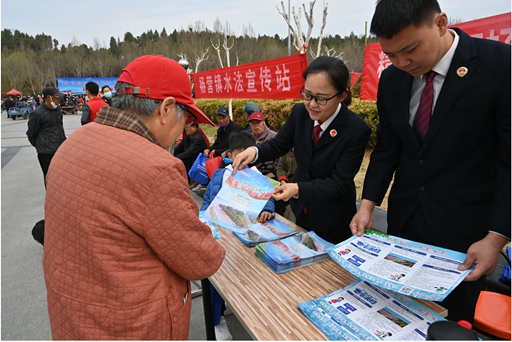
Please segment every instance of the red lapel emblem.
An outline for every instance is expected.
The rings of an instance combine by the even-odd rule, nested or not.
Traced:
[[[462,67],[458,68],[456,72],[459,77],[463,77],[468,73],[468,69],[465,67]]]
[[[330,130],[330,135],[331,137],[335,137],[337,135],[337,131],[335,129],[331,129],[333,130]]]

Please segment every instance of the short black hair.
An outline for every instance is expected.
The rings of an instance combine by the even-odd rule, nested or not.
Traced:
[[[253,134],[250,133],[246,131],[241,131],[239,132],[232,132],[229,136],[229,149],[232,151],[239,149],[244,149],[244,150],[249,147],[257,145],[256,144],[256,140]]]
[[[303,73],[304,80],[306,80],[309,74],[325,74],[331,81],[333,87],[340,93],[347,92],[347,96],[343,102],[348,107],[351,103],[351,93],[349,87],[349,78],[350,74],[344,62],[339,58],[327,56],[320,56],[311,62]]]
[[[111,90],[110,86],[106,85],[103,85],[101,89],[102,93],[104,93],[104,89],[107,88],[108,88],[109,91],[111,91]]]
[[[374,14],[370,26],[370,32],[379,38],[390,39],[412,24],[416,27],[420,27],[428,23],[432,20],[433,16],[441,12],[440,6],[437,0],[378,0]]]
[[[84,88],[92,94],[90,95],[97,96],[99,92],[99,86],[97,83],[90,81],[91,82],[87,82]]]

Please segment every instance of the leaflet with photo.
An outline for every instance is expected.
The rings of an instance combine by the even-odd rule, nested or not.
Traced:
[[[465,260],[466,254],[389,235],[373,230],[367,229],[361,237],[355,235],[348,239],[327,250],[330,256],[340,265],[355,276],[375,285],[417,298],[436,301],[442,301],[472,270],[460,271],[456,268]]]
[[[273,270],[277,273],[283,273],[321,261],[325,260],[330,258],[326,251],[328,247],[333,247],[333,245],[321,238],[312,231],[310,232],[301,232],[296,235],[284,239],[268,242],[258,244],[255,249],[255,255],[265,263]]]
[[[344,289],[338,290],[328,295],[298,304],[299,310],[311,321],[331,340],[391,340],[412,341],[425,340],[428,328],[433,322],[445,319],[407,296],[388,290],[380,288],[359,279]]]
[[[235,235],[246,245],[251,247],[263,242],[271,241],[286,238],[299,232],[294,226],[290,226],[289,224],[278,217],[275,217],[264,222],[260,222],[256,220],[246,229],[244,233],[234,232]]]
[[[273,189],[277,187],[279,183],[247,167],[228,176],[226,181],[213,200],[205,211],[203,217],[216,224],[224,228],[237,233],[245,234],[254,222],[270,197]],[[229,170],[224,171],[229,173]]]

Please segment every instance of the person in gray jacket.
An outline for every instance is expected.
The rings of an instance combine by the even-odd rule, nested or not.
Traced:
[[[265,118],[261,112],[258,111],[251,114],[248,119],[252,132],[256,139],[256,144],[260,144],[275,137],[277,133],[268,127],[265,122]],[[270,178],[277,180],[276,171],[278,159],[265,162],[255,164],[256,168],[264,175]]]
[[[59,147],[66,139],[63,123],[63,115],[60,106],[60,101],[65,95],[54,87],[47,87],[43,89],[43,102],[30,116],[28,123],[28,129],[26,134],[30,143],[36,148],[40,165],[43,172],[45,187],[46,189],[46,176],[51,160]]]

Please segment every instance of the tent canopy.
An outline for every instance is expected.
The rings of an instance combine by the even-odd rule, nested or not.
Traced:
[[[23,94],[19,91],[13,88],[14,89],[11,89],[8,93],[7,91],[6,95],[19,95]]]

